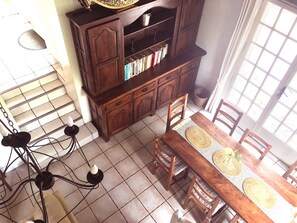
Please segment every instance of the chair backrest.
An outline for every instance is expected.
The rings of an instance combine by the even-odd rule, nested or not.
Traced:
[[[221,199],[217,196],[211,193],[204,187],[196,176],[194,176],[188,191],[187,197],[194,202],[195,206],[206,215],[202,223],[211,221],[212,216],[216,210],[221,201]]]
[[[288,170],[283,174],[283,178],[284,178],[290,182],[293,186],[297,187],[297,159],[294,164],[290,166]]]
[[[230,129],[229,135],[231,136],[235,130],[243,114],[243,113],[236,108],[222,99],[221,100],[214,116],[212,122],[218,121],[220,122],[229,129]]]
[[[188,94],[187,94],[178,98],[169,104],[168,111],[167,119],[166,132],[168,131],[178,124],[184,119],[185,115],[186,105],[187,107]]]
[[[170,153],[161,143],[159,139],[160,138],[155,137],[154,158],[162,167],[167,173],[172,173],[174,169],[175,159],[176,161],[176,156]]]
[[[240,222],[240,218],[238,214],[236,214],[231,220],[229,223],[239,223]]]
[[[261,160],[264,158],[269,151],[271,149],[272,145],[266,142],[263,138],[256,134],[252,132],[248,129],[247,128],[239,141],[240,144],[246,143],[254,149],[259,153],[261,154],[259,158]]]

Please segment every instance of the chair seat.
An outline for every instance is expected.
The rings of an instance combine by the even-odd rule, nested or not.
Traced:
[[[174,175],[177,175],[183,171],[188,167],[186,163],[178,156],[176,155],[174,151],[161,140],[160,141],[161,143],[163,148],[169,153],[176,157],[176,159],[174,169]],[[169,169],[170,165],[170,161],[169,163],[166,159],[165,161],[158,153],[158,157]],[[171,160],[171,157],[167,156],[167,154],[163,152],[161,152],[163,156],[164,156],[169,160]]]

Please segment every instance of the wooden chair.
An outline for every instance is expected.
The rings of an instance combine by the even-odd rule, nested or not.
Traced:
[[[233,106],[229,104],[222,99],[221,100],[214,116],[212,121],[213,123],[216,121],[220,122],[221,123],[229,129],[230,129],[229,135],[231,136],[235,130],[243,114],[243,113]]]
[[[152,173],[155,174],[156,168],[161,167],[168,175],[167,182],[165,187],[167,191],[169,189],[171,184],[174,177],[178,175],[182,172],[184,171],[184,178],[186,178],[187,177],[189,168],[188,167],[179,157],[175,155],[173,150],[172,150],[167,146],[163,144],[161,144],[161,140],[156,137],[155,140],[153,159],[152,169]]]
[[[244,222],[237,213],[231,220],[229,223],[244,223]]]
[[[12,188],[11,187],[7,182],[5,178],[6,178],[6,176],[2,171],[1,169],[0,171],[0,180],[2,181],[2,185],[1,183],[0,186],[4,186],[8,188],[9,191],[12,191]]]
[[[297,187],[297,161],[295,161],[295,163],[289,167],[289,169],[283,174],[283,178],[284,178],[290,182],[294,187]]]
[[[188,94],[187,94],[178,98],[174,101],[169,104],[167,119],[166,132],[168,131],[178,124],[184,119],[185,115],[186,105],[187,107]]]
[[[246,143],[257,151],[257,152],[261,154],[259,158],[261,160],[263,159],[270,150],[272,146],[272,145],[267,143],[263,138],[252,132],[248,129],[247,128],[239,141],[240,144],[245,143]]]
[[[217,194],[201,179],[197,176],[194,176],[188,190],[185,201],[184,202],[184,209],[186,209],[190,201],[194,201],[193,202],[197,208],[205,214],[205,216],[203,220],[202,219],[202,223],[205,223],[210,222],[214,214],[224,206],[225,204]]]

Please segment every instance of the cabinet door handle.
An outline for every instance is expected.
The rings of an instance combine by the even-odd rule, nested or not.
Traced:
[[[144,88],[140,91],[145,92],[148,90],[147,86],[146,88]]]
[[[115,106],[118,106],[122,104],[122,101],[119,101],[115,103]]]

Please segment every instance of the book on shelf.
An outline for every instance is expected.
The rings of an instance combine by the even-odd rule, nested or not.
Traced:
[[[168,43],[164,43],[159,45],[143,51],[131,56],[127,59],[125,61],[124,71],[125,73],[124,77],[125,81],[130,79],[130,78],[138,75],[148,69],[155,66],[156,65],[162,61],[166,56],[168,52]]]

